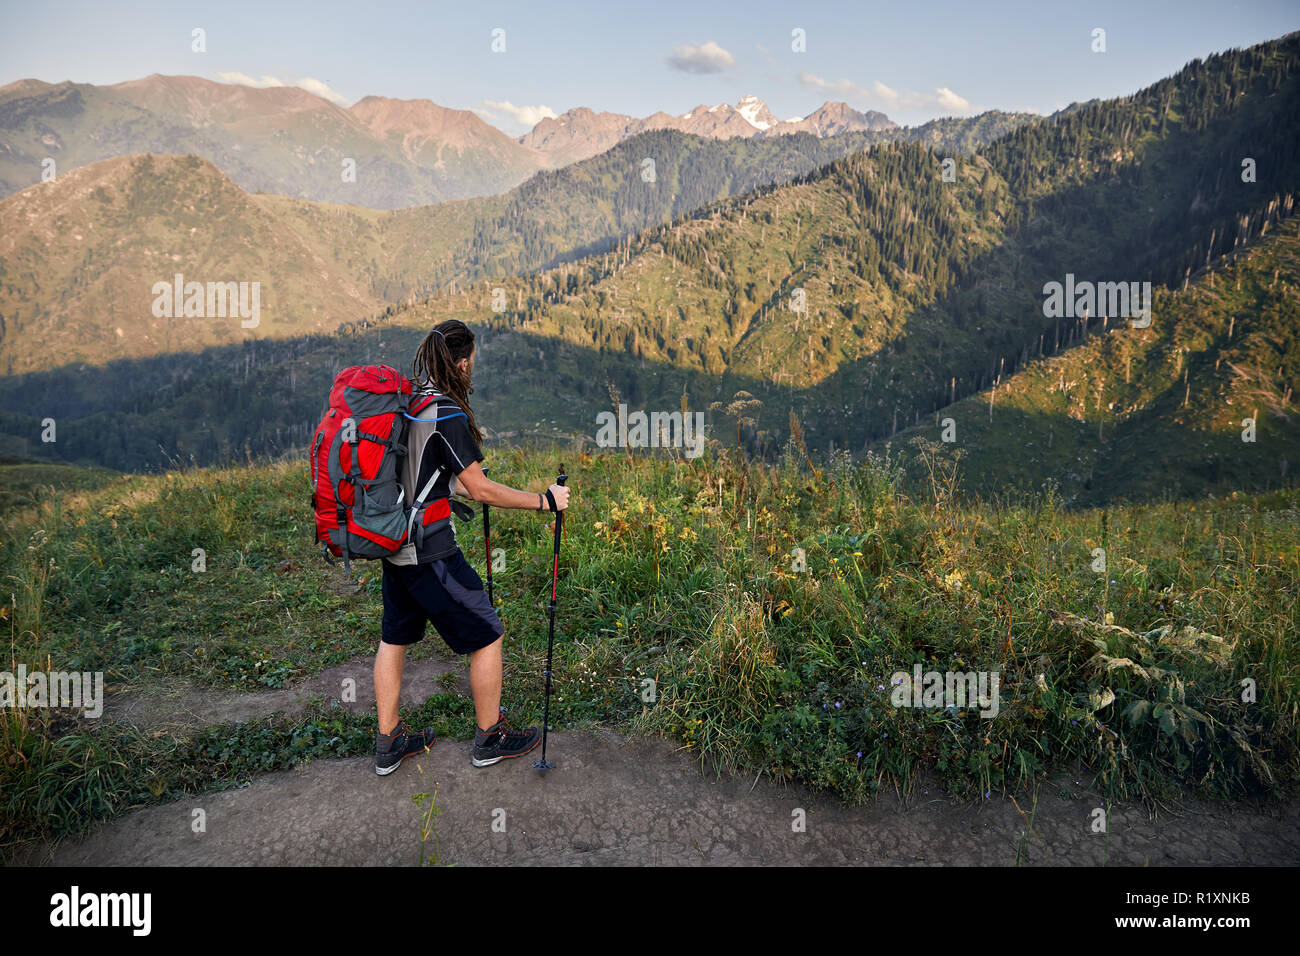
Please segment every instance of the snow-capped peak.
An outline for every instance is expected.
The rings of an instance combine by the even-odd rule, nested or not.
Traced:
[[[736,110],[744,119],[759,130],[765,130],[771,128],[777,121],[765,103],[754,95],[745,95],[737,105]]]

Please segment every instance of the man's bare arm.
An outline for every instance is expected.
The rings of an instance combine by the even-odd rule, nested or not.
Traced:
[[[539,510],[539,493],[521,491],[493,481],[486,476],[478,462],[474,462],[457,475],[458,491],[477,501],[494,507],[527,510]],[[564,510],[568,504],[569,490],[567,486],[551,485],[550,489],[556,500],[557,509]],[[546,502],[543,493],[541,501]]]

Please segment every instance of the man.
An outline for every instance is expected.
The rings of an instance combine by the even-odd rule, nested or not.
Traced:
[[[470,760],[478,768],[530,752],[542,738],[539,728],[512,729],[501,708],[503,626],[490,603],[478,574],[461,553],[450,516],[434,518],[429,512],[417,511],[411,540],[393,557],[384,559],[382,588],[384,607],[381,642],[376,657],[374,675],[379,724],[374,768],[380,776],[393,772],[406,757],[425,751],[435,738],[431,728],[411,733],[397,716],[406,646],[422,639],[430,621],[453,652],[468,655],[477,726]],[[558,511],[568,508],[569,488],[554,483],[544,494],[513,489],[488,479],[482,469],[481,434],[468,401],[474,364],[474,334],[464,323],[451,319],[432,329],[417,351],[414,364],[416,389],[441,396],[414,416],[408,416],[407,453],[401,479],[405,499],[421,509],[425,502],[461,494],[494,507]]]

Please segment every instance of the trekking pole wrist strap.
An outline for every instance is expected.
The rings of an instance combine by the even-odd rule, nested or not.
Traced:
[[[545,496],[549,505],[549,510],[554,513],[558,511],[557,504],[551,490],[548,488],[545,493]]]

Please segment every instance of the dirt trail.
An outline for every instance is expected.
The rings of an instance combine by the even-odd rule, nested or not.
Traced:
[[[1140,806],[1111,807],[1107,833],[1093,832],[1094,811],[1103,801],[1072,777],[1043,783],[1030,828],[1033,794],[991,798],[974,805],[954,803],[933,783],[921,782],[906,801],[890,791],[865,807],[849,808],[797,786],[708,774],[689,756],[663,740],[625,737],[604,731],[553,733],[549,750],[556,769],[542,776],[530,766],[536,754],[481,770],[470,766],[467,742],[442,741],[386,778],[374,775],[371,757],[321,761],[258,777],[244,789],[201,795],[131,812],[99,827],[84,839],[24,854],[24,862],[64,865],[413,865],[419,858],[422,815],[411,796],[437,788],[439,860],[459,864],[739,865],[1010,865],[1020,861],[1034,865],[1300,865],[1300,800],[1265,809],[1194,803],[1154,816]],[[232,695],[190,688],[164,696],[153,690],[108,699],[105,716],[154,728],[188,728],[301,708],[313,693],[337,700],[343,677],[358,679],[358,710],[373,706],[367,659],[339,666],[291,689]],[[459,670],[456,662],[433,658],[408,662],[404,693],[413,702],[432,692],[440,675]],[[195,809],[204,811],[206,831],[194,833]],[[801,809],[807,825],[802,833],[794,829]]]
[[[1263,811],[1190,805],[1180,816],[1152,818],[1141,807],[1112,808],[1108,836],[1090,831],[1095,795],[1060,796],[1061,781],[1042,787],[1032,831],[1011,800],[995,797],[974,808],[955,804],[924,783],[906,803],[889,793],[865,808],[847,808],[798,788],[734,778],[713,779],[664,741],[622,738],[611,733],[556,733],[548,750],[557,768],[543,776],[531,768],[531,756],[484,769],[472,768],[465,743],[442,741],[385,779],[374,775],[370,758],[323,761],[260,777],[245,789],[199,796],[133,812],[44,857],[57,865],[392,865],[418,862],[421,814],[410,795],[438,788],[437,838],[441,861],[459,864],[599,864],[610,865],[701,864],[1012,865],[1020,848],[1025,863],[1040,865],[1271,865],[1300,863],[1300,805]],[[206,833],[192,832],[195,808],[206,814]],[[793,831],[796,808],[806,811],[806,833]]]
[[[313,696],[339,703],[352,712],[374,712],[373,657],[363,657],[332,667],[307,680],[285,688],[244,692],[216,690],[182,682],[171,683],[167,687],[145,686],[105,696],[103,717],[152,732],[183,733],[225,722],[242,722],[277,712],[293,717],[303,711]],[[434,692],[447,690],[469,695],[467,669],[455,660],[431,657],[405,661],[401,702],[402,707],[417,705]],[[343,703],[341,699],[345,679],[354,680],[356,701]],[[446,674],[456,674],[456,681],[443,685]]]

